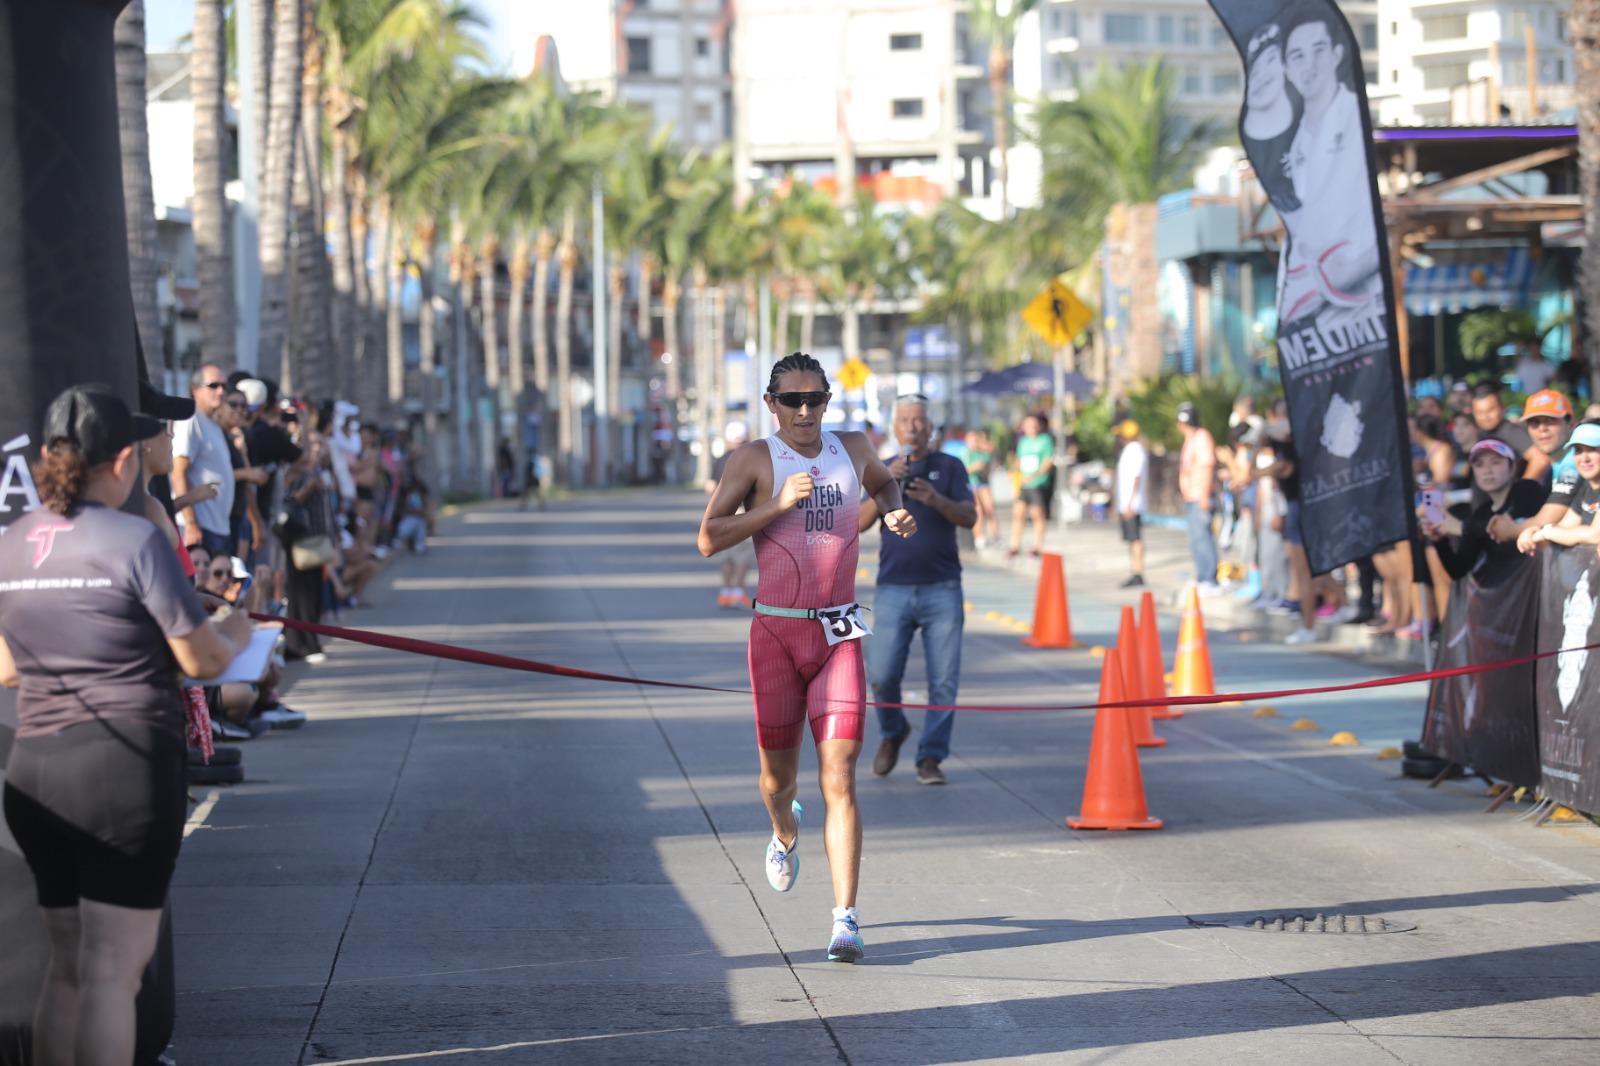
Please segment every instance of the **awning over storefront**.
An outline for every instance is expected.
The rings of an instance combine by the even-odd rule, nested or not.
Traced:
[[[1518,306],[1524,304],[1534,275],[1535,262],[1524,247],[1500,249],[1467,249],[1429,250],[1426,255],[1434,262],[1428,267],[1412,261],[1407,263],[1404,281],[1404,302],[1406,310],[1413,315],[1431,315],[1462,312],[1487,307]]]

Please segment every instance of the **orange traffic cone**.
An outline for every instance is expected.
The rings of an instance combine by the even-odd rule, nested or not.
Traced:
[[[1215,695],[1212,669],[1205,629],[1196,588],[1190,586],[1181,619],[1179,639],[1173,674],[1172,694],[1178,696]]]
[[[1117,645],[1122,672],[1124,699],[1131,700],[1145,697],[1145,685],[1138,652],[1138,641],[1133,609],[1125,606],[1122,610]],[[1129,724],[1137,747],[1158,747],[1167,745],[1166,739],[1158,737],[1153,733],[1149,708],[1144,705],[1128,709]]]
[[[1032,633],[1021,642],[1033,648],[1064,649],[1079,646],[1072,635],[1062,560],[1058,553],[1044,553],[1041,558],[1041,567],[1038,582]]]
[[[1149,817],[1142,782],[1142,777],[1127,709],[1101,706],[1096,715],[1085,782],[1081,815],[1065,819],[1071,829],[1161,829],[1162,821]],[[1105,656],[1101,678],[1099,703],[1119,703],[1124,697],[1119,649],[1112,648]]]
[[[1153,593],[1147,591],[1142,594],[1138,622],[1139,651],[1144,685],[1144,695],[1148,697],[1163,697],[1167,694],[1165,685],[1159,633],[1157,628]],[[1184,712],[1180,707],[1157,704],[1152,704],[1149,708],[1150,717],[1154,720],[1181,718]]]

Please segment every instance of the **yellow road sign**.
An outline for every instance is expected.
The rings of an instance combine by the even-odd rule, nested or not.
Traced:
[[[854,357],[845,361],[841,366],[837,376],[840,386],[847,391],[858,389],[865,385],[870,373],[869,366],[862,360]]]
[[[1094,312],[1059,278],[1054,278],[1036,297],[1027,304],[1021,313],[1025,323],[1053,347],[1061,347],[1070,343],[1091,322]]]

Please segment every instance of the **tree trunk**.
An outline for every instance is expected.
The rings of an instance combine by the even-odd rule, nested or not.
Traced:
[[[1008,169],[1009,105],[1007,90],[1010,60],[1007,48],[1008,43],[995,42],[991,47],[989,61],[989,72],[993,109],[996,149],[996,176],[1000,200],[1000,218],[1002,222],[1009,216],[1008,183]]]
[[[390,201],[386,195],[379,195],[372,205],[372,235],[370,255],[357,264],[358,272],[365,276],[369,300],[367,313],[361,320],[364,336],[362,352],[364,364],[354,385],[353,397],[363,412],[374,414],[385,399],[386,358],[380,363],[380,355],[386,352],[386,322],[391,299],[387,266],[392,253],[393,220]]]
[[[387,258],[389,300],[386,309],[386,399],[390,416],[400,411],[405,397],[405,365],[403,312],[404,304],[402,295],[405,281],[405,259],[392,247]]]
[[[680,446],[678,429],[683,423],[681,384],[681,371],[684,354],[679,343],[679,308],[681,297],[680,281],[677,275],[669,270],[664,276],[662,306],[665,352],[671,357],[666,367],[666,402],[665,409],[672,433],[668,454],[665,477],[669,483],[676,483],[680,475],[678,454]]]
[[[268,139],[268,118],[271,110],[270,93],[273,72],[271,68],[273,53],[274,0],[246,0],[252,32],[250,36],[254,46],[253,67],[255,73],[252,102],[256,119],[254,153],[257,168],[256,179],[258,190],[264,186]]]
[[[789,355],[788,342],[788,326],[791,313],[792,287],[786,283],[777,303],[773,335],[773,354],[778,360]]]
[[[335,125],[331,135],[331,155],[327,178],[327,201],[331,209],[331,226],[333,298],[331,320],[334,350],[332,384],[337,395],[347,395],[353,380],[355,352],[355,318],[356,314],[351,202],[348,178],[349,164],[349,132]]]
[[[1591,395],[1600,396],[1600,0],[1574,0],[1569,17],[1574,59],[1579,151],[1580,191],[1584,208],[1586,253],[1580,257],[1580,300],[1583,313],[1583,348],[1591,379]]]
[[[273,64],[264,176],[261,188],[260,256],[261,278],[258,361],[259,372],[279,376],[289,331],[288,280],[286,266],[301,92],[302,60],[302,6],[294,0],[284,0],[275,6],[274,17]]]
[[[652,285],[655,265],[653,257],[646,252],[640,256],[638,271],[637,314],[637,330],[645,355],[645,366],[648,371],[651,353],[651,341],[653,334],[651,317],[653,298]]]
[[[196,0],[191,73],[191,84],[194,107],[194,152],[195,188],[193,207],[199,293],[202,358],[226,368],[236,365],[235,317],[232,266],[228,235],[228,213],[225,192],[226,171],[225,150],[224,85],[226,48],[222,0]]]
[[[691,295],[695,360],[695,409],[701,444],[695,462],[695,484],[702,484],[710,479],[712,460],[711,447],[716,437],[712,424],[712,415],[715,387],[709,310],[710,294],[706,286],[706,277],[704,267],[697,265],[694,269],[693,289]]]
[[[321,47],[312,22],[311,0],[305,0],[306,58],[302,81],[301,120],[294,190],[297,287],[301,297],[295,308],[294,318],[301,375],[298,387],[311,396],[326,397],[333,392],[332,299],[329,262],[325,250],[325,202],[322,196],[321,154],[323,109],[321,98]]]
[[[508,267],[510,287],[507,323],[507,360],[508,381],[515,426],[511,441],[517,472],[525,471],[527,459],[525,444],[524,421],[528,405],[526,385],[526,305],[531,245],[526,231],[519,225],[514,234]]]
[[[576,245],[576,213],[570,206],[565,213],[560,241],[557,251],[559,275],[556,326],[556,347],[557,363],[554,387],[557,392],[558,434],[557,470],[563,484],[575,483],[573,464],[576,435],[574,423],[575,414],[572,402],[571,346],[573,289],[578,257]]]
[[[422,249],[422,261],[420,265],[420,300],[418,318],[419,340],[419,362],[425,450],[428,458],[427,474],[430,484],[436,484],[437,473],[442,467],[439,458],[438,410],[436,317],[434,305],[434,282],[436,275],[436,230],[432,218],[424,218],[418,225],[418,239]]]
[[[727,303],[722,286],[711,288],[708,304],[707,336],[708,360],[710,371],[711,404],[706,439],[709,442],[723,436],[727,422],[728,398],[727,393],[726,348]]]
[[[115,22],[115,54],[124,200],[129,258],[129,271],[135,319],[147,366],[157,380],[167,364],[157,290],[160,269],[149,158],[144,0],[133,0]]]
[[[553,456],[553,443],[550,394],[548,306],[548,278],[555,247],[554,235],[547,229],[542,227],[536,234],[534,247],[533,284],[530,297],[534,387],[536,391],[535,403],[540,416],[539,450],[543,456]]]
[[[608,337],[607,349],[608,367],[607,408],[611,415],[611,426],[615,427],[620,424],[621,408],[621,386],[623,322],[626,278],[625,264],[621,255],[613,252],[608,281],[608,289],[611,311],[607,317]],[[614,449],[607,449],[614,462],[617,454]]]
[[[482,245],[478,267],[482,329],[485,347],[484,356],[484,376],[491,393],[498,395],[501,381],[501,364],[499,344],[498,313],[496,287],[496,263],[498,252],[498,242],[494,237],[485,239]]]
[[[805,296],[805,301],[801,315],[799,350],[809,355],[814,350],[812,346],[816,313],[817,291],[815,285],[808,285],[808,290]]]

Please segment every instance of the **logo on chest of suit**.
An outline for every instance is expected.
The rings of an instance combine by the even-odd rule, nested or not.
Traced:
[[[814,465],[809,468],[810,474],[814,477],[820,477],[821,472],[819,466]]]

